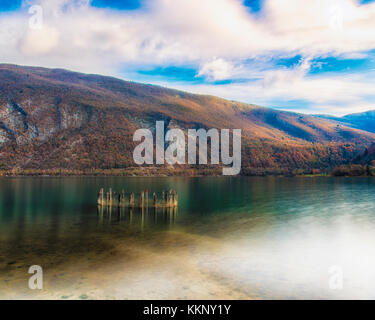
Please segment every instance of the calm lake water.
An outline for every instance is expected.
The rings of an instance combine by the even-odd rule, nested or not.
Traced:
[[[41,178],[0,178],[0,285],[11,282],[15,273],[25,271],[29,265],[39,264],[51,269],[60,263],[71,263],[90,253],[99,255],[109,249],[102,239],[116,239],[126,245],[136,241],[139,246],[153,247],[157,253],[168,249],[168,243],[162,242],[165,235],[175,231],[185,235],[195,236],[219,243],[212,251],[200,250],[199,241],[193,249],[173,244],[175,250],[187,250],[202,270],[215,274],[259,298],[275,299],[284,298],[350,298],[375,299],[375,179],[367,178],[227,178],[223,177],[195,178],[170,177],[166,178],[138,178],[105,177],[55,178],[45,177]],[[137,193],[147,188],[152,192],[172,188],[177,190],[179,195],[178,212],[113,210],[98,210],[96,203],[97,192],[101,187]],[[340,273],[344,277],[340,288]]]

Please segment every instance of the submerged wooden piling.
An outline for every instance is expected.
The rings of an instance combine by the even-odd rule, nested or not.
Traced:
[[[141,193],[139,204],[139,207],[142,208],[144,207],[144,203],[145,201],[144,200],[145,194],[146,193],[142,192]]]
[[[104,190],[105,189],[101,188],[98,194],[97,199],[97,203],[99,206],[116,207],[147,208],[151,207],[158,208],[174,208],[178,206],[178,198],[176,190],[171,189],[167,191],[162,191],[161,196],[159,201],[157,195],[154,191],[152,198],[152,201],[150,201],[149,196],[149,190],[147,189],[136,196],[134,193],[126,194],[124,189],[118,193],[111,188],[104,194]]]
[[[104,190],[105,189],[101,188],[99,193],[98,196],[98,205],[99,205],[103,206],[104,204]]]
[[[178,197],[177,192],[178,191],[174,190],[174,206],[177,207],[178,205]]]
[[[172,194],[172,190],[170,188],[169,192],[168,205],[168,207],[171,207],[172,206],[173,198]]]
[[[135,198],[134,193],[131,193],[130,197],[129,204],[131,207],[134,207],[135,203]]]
[[[120,196],[119,206],[124,207],[126,206],[126,201],[125,192],[123,188]]]
[[[157,203],[157,198],[156,193],[153,193],[153,206],[155,207]]]
[[[145,192],[145,207],[147,208],[149,205],[149,195],[148,188]]]

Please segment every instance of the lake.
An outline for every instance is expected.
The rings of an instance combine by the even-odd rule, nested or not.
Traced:
[[[294,178],[216,177],[189,178],[181,177],[150,178],[136,177],[23,177],[21,178],[0,178],[0,298],[77,299],[300,299],[336,298],[375,299],[375,178],[363,178],[298,177]],[[100,187],[138,193],[146,189],[157,192],[171,188],[176,189],[179,195],[178,210],[160,210],[99,209],[96,203]],[[29,290],[28,285],[28,268],[32,265],[41,265],[44,276],[44,290]]]

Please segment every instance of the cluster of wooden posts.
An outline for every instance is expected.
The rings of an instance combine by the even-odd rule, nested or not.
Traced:
[[[133,193],[127,193],[123,190],[119,193],[113,192],[111,187],[105,194],[103,187],[101,188],[98,194],[98,206],[118,207],[141,208],[147,208],[151,207],[156,208],[174,208],[178,206],[178,196],[176,190],[163,191],[161,194],[161,199],[157,197],[157,193],[153,193],[151,200],[149,197],[149,190],[142,191],[138,197]]]
[[[177,219],[178,211],[178,207],[156,207],[150,208],[146,207],[142,208],[135,207],[122,207],[104,206],[98,205],[98,221],[100,225],[109,223],[124,224],[131,226],[139,227],[140,225],[142,231],[145,227],[149,227],[153,225],[172,225],[176,223]]]

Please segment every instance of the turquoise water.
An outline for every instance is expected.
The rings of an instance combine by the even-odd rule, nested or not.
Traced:
[[[375,178],[228,178],[223,177],[195,178],[170,177],[162,178],[100,178],[92,177],[66,178],[0,178],[0,281],[8,281],[16,267],[22,269],[41,260],[51,268],[60,261],[90,252],[101,252],[107,249],[100,241],[101,237],[113,237],[124,242],[138,238],[141,245],[150,242],[154,244],[166,233],[176,230],[185,234],[204,236],[222,243],[219,250],[211,253],[203,252],[194,253],[200,267],[208,272],[217,273],[240,286],[244,292],[250,292],[261,298],[357,298],[366,299],[375,298]],[[97,193],[100,187],[137,193],[145,189],[157,192],[171,188],[176,189],[179,195],[179,206],[177,212],[146,210],[142,213],[138,210],[99,210],[96,204]],[[342,275],[342,286],[332,276],[337,275],[337,269]]]

